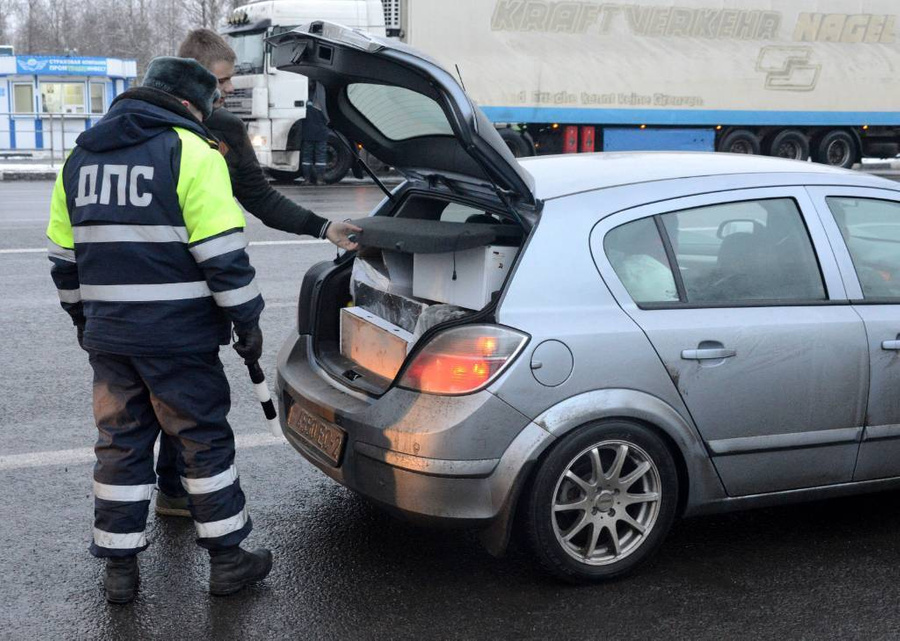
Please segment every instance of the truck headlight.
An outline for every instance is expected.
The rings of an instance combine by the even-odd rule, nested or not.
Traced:
[[[267,146],[267,141],[266,137],[260,135],[256,135],[251,138],[251,143],[254,148],[261,148]]]

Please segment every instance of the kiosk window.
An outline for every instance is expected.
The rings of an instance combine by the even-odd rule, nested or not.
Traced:
[[[44,113],[56,113],[79,114],[85,113],[85,98],[84,83],[40,83],[43,108]]]
[[[14,102],[13,108],[15,113],[23,114],[26,113],[33,113],[35,109],[34,104],[34,88],[32,84],[26,84],[14,84],[13,92]]]
[[[99,83],[90,83],[90,105],[92,114],[103,114],[105,111],[105,86]]]

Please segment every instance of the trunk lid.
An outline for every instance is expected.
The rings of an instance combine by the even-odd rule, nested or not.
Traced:
[[[424,54],[401,43],[369,35],[330,22],[314,22],[268,39],[273,46],[272,60],[277,69],[299,73],[321,83],[325,90],[327,115],[333,128],[409,178],[420,180],[436,175],[456,175],[493,184],[513,205],[536,207],[533,177],[518,163],[490,121],[470,99],[453,76]]]

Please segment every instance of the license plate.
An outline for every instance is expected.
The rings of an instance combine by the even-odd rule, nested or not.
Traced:
[[[288,416],[287,425],[305,444],[321,455],[334,466],[338,466],[346,437],[346,433],[340,428],[317,417],[299,405],[295,404],[291,408]]]

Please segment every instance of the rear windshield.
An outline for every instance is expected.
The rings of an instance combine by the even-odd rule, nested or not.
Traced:
[[[356,83],[348,85],[347,94],[350,102],[382,135],[391,140],[405,140],[418,137],[441,135],[452,136],[453,132],[440,106],[432,99],[422,94],[400,87],[384,85]]]

